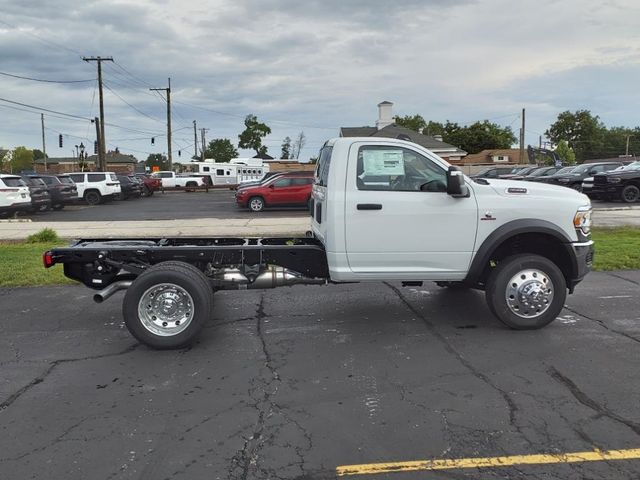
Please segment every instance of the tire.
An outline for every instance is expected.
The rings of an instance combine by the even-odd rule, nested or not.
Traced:
[[[566,299],[567,290],[564,276],[558,267],[550,260],[542,256],[529,254],[519,254],[501,260],[491,274],[487,282],[485,294],[489,308],[500,321],[512,329],[522,330],[539,329],[550,323],[560,314]]]
[[[621,192],[621,200],[627,203],[633,203],[637,202],[640,198],[640,188],[635,185],[631,184],[624,187]]]
[[[102,197],[100,193],[98,191],[92,190],[93,191],[89,191],[84,194],[84,198],[87,204],[92,205],[97,205],[101,203],[102,203]]]
[[[151,196],[153,193],[151,189],[147,186],[143,186],[142,193],[141,191],[142,196],[147,197]]]
[[[570,188],[579,192],[582,192],[582,187],[581,183],[575,183],[571,185],[570,184]]]
[[[63,210],[65,206],[64,204],[55,204],[57,205],[52,205],[52,209],[58,211]]]
[[[197,183],[195,182],[187,182],[185,188],[186,191],[189,192],[195,192],[197,188]]]
[[[255,197],[251,197],[248,202],[248,206],[251,211],[254,212],[259,212],[263,211],[265,207],[265,203],[263,198],[261,197],[257,196]]]
[[[123,303],[123,316],[128,330],[140,342],[154,349],[173,349],[187,347],[194,342],[202,329],[211,316],[213,305],[213,292],[205,275],[195,267],[182,262],[163,262],[154,266],[137,278],[127,290]],[[172,311],[167,313],[157,304],[161,302]]]

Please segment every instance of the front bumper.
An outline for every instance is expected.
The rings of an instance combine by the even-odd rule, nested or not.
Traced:
[[[589,241],[572,243],[566,245],[569,251],[573,263],[571,277],[567,279],[567,287],[570,293],[573,293],[575,287],[592,269],[594,254],[594,242],[590,239]]]

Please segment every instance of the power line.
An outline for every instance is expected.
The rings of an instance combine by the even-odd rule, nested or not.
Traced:
[[[89,118],[80,116],[57,111],[45,108],[33,106],[28,104],[23,103],[10,100],[4,98],[0,98],[0,101],[2,101],[13,104],[26,107],[35,109],[68,117],[87,121],[91,120]]]
[[[132,105],[123,98],[110,87],[105,82],[104,84],[105,88],[106,88],[124,103],[137,112],[142,115],[150,119],[158,122],[163,123],[162,121],[147,114],[136,107]]]
[[[75,50],[63,45],[43,38],[33,33],[6,22],[7,21],[0,20],[0,23],[19,31],[27,34],[35,38],[43,43],[55,46],[55,47],[63,49],[80,56],[82,55],[80,51]]]
[[[96,79],[76,80],[52,80],[40,79],[29,77],[12,74],[4,72],[0,72],[0,75],[21,79],[39,82],[61,84],[66,84],[83,83],[92,82]]]

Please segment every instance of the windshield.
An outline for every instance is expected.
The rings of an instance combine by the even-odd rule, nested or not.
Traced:
[[[541,168],[537,170],[535,170],[528,175],[534,177],[540,176],[547,175],[553,171],[553,168]]]
[[[74,184],[73,180],[69,177],[57,177],[61,183],[66,184],[72,185]]]
[[[621,168],[621,170],[630,171],[636,171],[640,170],[640,161],[635,161],[637,162],[632,163]]]
[[[568,166],[570,167],[565,167],[556,172],[556,175],[565,174],[572,172],[576,167],[574,166]]]

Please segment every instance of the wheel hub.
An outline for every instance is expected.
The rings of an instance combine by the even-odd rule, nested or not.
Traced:
[[[194,304],[193,300],[189,293],[179,285],[168,283],[164,283],[151,286],[141,297],[138,306],[138,314],[143,326],[153,334],[161,336],[171,336],[179,334],[187,328],[193,318]]]
[[[549,276],[540,270],[532,269],[528,269],[519,272],[513,276],[507,286],[506,293],[506,301],[509,308],[515,315],[524,318],[535,318],[541,315],[548,309],[552,302],[554,293],[554,287]]]

